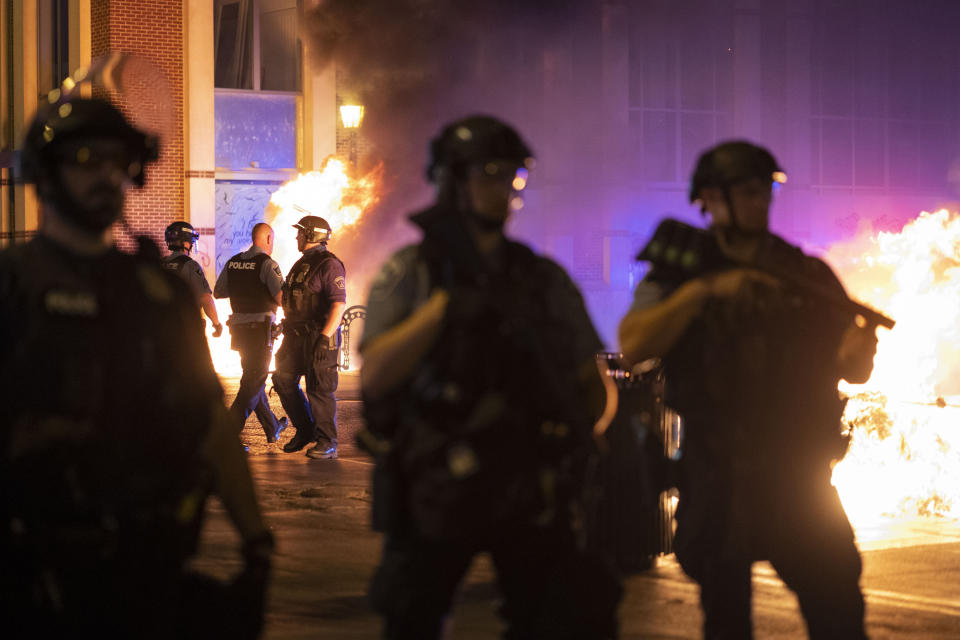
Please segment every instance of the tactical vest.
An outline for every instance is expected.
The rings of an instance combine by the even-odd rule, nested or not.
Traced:
[[[333,302],[323,295],[310,291],[307,284],[332,261],[344,264],[332,253],[327,250],[315,251],[307,251],[294,265],[288,274],[283,286],[282,301],[285,323],[293,325],[300,324],[320,324],[325,322]]]
[[[192,259],[188,255],[180,253],[175,253],[166,257],[161,260],[161,266],[165,269],[179,274]]]
[[[9,347],[0,357],[0,397],[7,417],[0,429],[0,476],[3,549],[18,549],[25,557],[37,552],[52,566],[85,562],[92,558],[108,559],[125,548],[142,546],[161,562],[179,563],[190,553],[203,504],[209,470],[199,454],[220,390],[206,353],[203,335],[196,326],[191,295],[182,281],[165,273],[158,263],[114,251],[93,260],[77,259],[42,237],[0,254],[0,339]],[[8,517],[20,522],[21,536],[10,530]]]
[[[267,288],[260,278],[263,264],[271,257],[264,252],[247,259],[242,259],[240,254],[233,256],[224,267],[229,273],[227,280],[228,295],[233,313],[249,313],[272,312],[276,310],[276,301],[270,296]]]
[[[365,404],[367,418],[392,410],[397,423],[392,437],[397,478],[392,485],[401,487],[408,516],[422,534],[435,538],[487,540],[508,527],[551,518],[564,518],[578,474],[577,467],[590,449],[590,421],[577,373],[578,363],[566,356],[574,339],[565,314],[550,303],[558,282],[537,256],[523,245],[509,241],[505,248],[505,270],[491,279],[484,290],[456,289],[445,328],[414,378],[392,397]],[[383,517],[375,526],[387,529],[404,526],[401,518],[391,523],[382,483],[375,495]],[[449,271],[422,253],[431,274]],[[470,309],[465,318],[457,309]]]
[[[749,458],[764,458],[760,462],[772,465],[780,464],[785,456],[799,458],[805,446],[814,458],[831,451],[842,409],[836,387],[835,358],[840,339],[848,321],[834,309],[785,286],[768,292],[749,306],[734,300],[710,299],[663,360],[666,382],[666,403],[688,421],[687,446],[704,446],[720,455],[746,463]],[[780,267],[827,286],[840,286],[824,264],[772,234],[765,246]],[[655,264],[647,278],[675,290],[686,281],[728,267],[723,265],[697,273],[683,273]]]

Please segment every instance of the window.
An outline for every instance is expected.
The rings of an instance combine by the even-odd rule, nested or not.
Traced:
[[[814,38],[812,87],[813,183],[822,188],[877,190],[893,189],[938,190],[945,186],[951,158],[951,142],[957,130],[951,114],[958,87],[953,73],[954,55],[952,48],[951,21],[942,19],[947,8],[905,2],[842,8],[826,2],[821,6]]]
[[[630,78],[629,93],[629,122],[637,141],[636,168],[644,182],[674,187],[685,183],[700,150],[730,133],[733,105],[732,58],[733,24],[731,14],[723,4],[709,0],[695,0],[680,12],[674,3],[662,2],[637,3],[631,7],[629,51]]]
[[[300,90],[301,49],[298,37],[297,8],[296,0],[216,0],[214,5],[215,53],[215,84],[216,88],[296,92]]]

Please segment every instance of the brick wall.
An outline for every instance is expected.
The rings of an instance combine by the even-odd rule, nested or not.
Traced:
[[[92,56],[96,58],[109,52],[129,52],[148,60],[162,71],[169,86],[169,133],[162,142],[160,161],[148,166],[146,187],[130,191],[124,215],[130,227],[141,233],[147,233],[162,243],[163,230],[172,221],[184,218],[185,205],[184,178],[183,82],[184,48],[183,0],[91,0],[91,36]],[[136,245],[128,235],[119,229],[117,235],[118,245],[124,249],[131,249]],[[163,99],[162,93],[158,93],[158,100]]]

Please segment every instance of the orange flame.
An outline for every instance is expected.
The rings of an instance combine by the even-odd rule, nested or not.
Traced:
[[[356,228],[364,213],[368,211],[379,201],[383,167],[379,166],[363,176],[352,176],[345,163],[335,156],[330,156],[324,162],[320,170],[303,173],[282,185],[271,197],[265,212],[265,219],[274,229],[274,250],[272,255],[285,275],[300,256],[296,240],[296,233],[291,227],[305,215],[316,215],[324,218],[331,226],[331,248],[336,251],[336,245],[353,240],[349,232]],[[208,322],[207,335],[214,366],[219,375],[228,377],[241,375],[239,354],[231,349],[228,330],[219,338],[212,338],[212,328]],[[217,311],[223,323],[230,314],[229,300],[216,300]],[[274,345],[275,353],[282,341],[282,336]],[[348,273],[347,290],[352,290]],[[282,315],[282,309],[278,309],[278,322]]]
[[[356,225],[364,212],[373,207],[379,201],[382,165],[364,176],[351,178],[343,160],[331,155],[324,162],[320,170],[302,174],[281,186],[271,197],[266,210],[266,221],[273,226],[275,233],[275,244],[273,256],[285,274],[300,256],[291,227],[305,215],[316,215],[325,219],[332,229],[331,244],[337,243],[342,232]]]
[[[923,212],[899,232],[873,234],[831,249],[828,257],[836,265],[852,296],[883,310],[898,321],[893,331],[881,330],[873,374],[866,384],[857,386],[841,384],[841,390],[851,397],[844,418],[851,425],[852,441],[847,457],[834,468],[833,480],[850,519],[859,525],[877,521],[881,516],[920,515],[960,517],[960,373],[960,216],[941,210],[934,213]]]

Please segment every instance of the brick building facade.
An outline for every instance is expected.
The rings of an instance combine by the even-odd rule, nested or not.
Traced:
[[[127,201],[125,217],[130,227],[138,232],[147,234],[161,243],[164,229],[171,221],[185,219],[184,187],[185,175],[184,148],[184,2],[180,0],[152,0],[148,2],[133,0],[90,0],[91,55],[94,59],[115,51],[132,52],[152,62],[163,72],[169,87],[169,107],[172,113],[170,130],[162,141],[160,160],[148,167],[146,187],[130,191]],[[117,233],[117,243],[123,249],[133,249],[135,244],[129,234]]]

